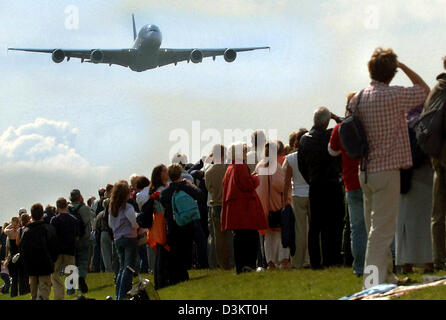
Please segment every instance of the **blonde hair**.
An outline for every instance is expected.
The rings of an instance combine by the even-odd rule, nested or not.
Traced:
[[[139,175],[135,173],[131,175],[129,179],[130,183],[131,186],[134,187],[136,186],[136,183],[139,177]]]

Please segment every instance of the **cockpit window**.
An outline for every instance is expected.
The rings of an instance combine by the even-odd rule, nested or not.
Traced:
[[[154,31],[159,32],[159,28],[157,26],[153,25],[149,25],[148,27],[149,31]]]

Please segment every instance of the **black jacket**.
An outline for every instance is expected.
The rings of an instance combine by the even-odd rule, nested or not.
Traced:
[[[76,243],[77,239],[80,235],[79,224],[78,219],[69,213],[65,213],[59,214],[52,218],[50,223],[54,228],[56,235],[58,239],[58,254],[69,255],[74,256],[75,254]]]
[[[328,152],[328,146],[332,130],[333,129],[325,130],[313,127],[310,131],[301,138],[298,151],[298,164],[299,170],[308,184],[313,184],[333,182],[340,182],[341,164],[339,157],[332,157]]]
[[[439,74],[437,77],[438,82],[430,92],[424,105],[424,109],[430,106],[446,89],[446,73]],[[434,157],[432,159],[434,168],[438,167],[438,165],[446,166],[446,139],[445,139],[442,146],[440,154],[438,158]],[[443,125],[443,133],[446,137],[446,125]],[[443,123],[446,123],[446,112],[443,113],[444,118]]]
[[[20,243],[20,257],[29,276],[43,276],[52,274],[54,270],[54,264],[57,259],[58,253],[58,239],[55,230],[53,226],[42,221],[34,222],[27,225],[22,236]]]
[[[290,252],[291,256],[294,256],[296,251],[295,234],[295,216],[291,205],[287,205],[282,211],[281,216],[281,239],[283,248],[290,248]]]
[[[168,187],[161,192],[160,197],[160,201],[165,209],[164,215],[166,220],[167,226],[167,233],[168,235],[175,231],[179,228],[174,220],[172,206],[172,197],[175,191],[181,190],[185,192],[198,202],[200,204],[203,198],[203,193],[199,188],[191,186],[184,181],[180,182],[175,182],[171,183]]]

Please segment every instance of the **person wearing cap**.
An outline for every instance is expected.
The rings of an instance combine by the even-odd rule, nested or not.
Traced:
[[[71,204],[69,208],[69,213],[77,212],[74,216],[78,216],[82,219],[85,230],[83,234],[79,239],[76,244],[75,257],[76,265],[78,269],[79,275],[79,287],[82,293],[88,292],[88,287],[86,283],[86,279],[89,265],[90,255],[90,234],[92,230],[92,223],[95,217],[91,209],[84,204],[84,201],[80,191],[77,189],[73,189],[70,194],[70,200]]]
[[[20,208],[18,214],[20,216],[25,213],[27,213],[27,210],[24,208]]]

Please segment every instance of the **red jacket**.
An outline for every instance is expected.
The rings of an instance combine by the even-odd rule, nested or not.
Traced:
[[[223,187],[222,210],[221,221],[222,231],[233,230],[257,230],[268,229],[268,224],[263,209],[262,205],[255,190],[259,183],[258,177],[250,175],[250,170],[246,164],[231,164],[227,170],[223,180]]]

